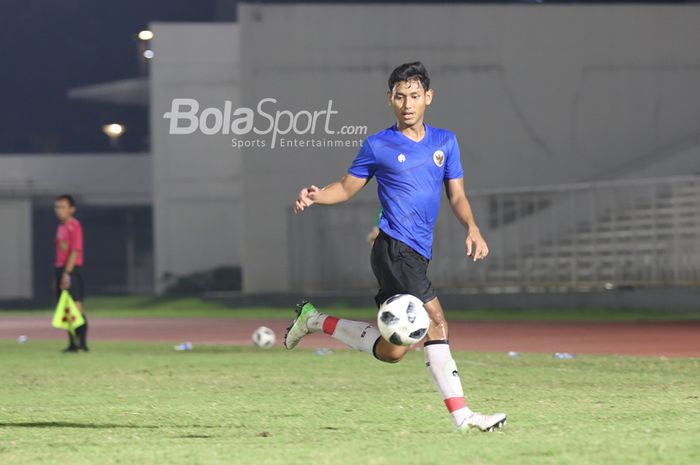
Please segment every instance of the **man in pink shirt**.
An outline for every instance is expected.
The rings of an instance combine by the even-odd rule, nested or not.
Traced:
[[[83,309],[84,287],[81,272],[83,264],[83,234],[82,227],[78,220],[74,218],[75,210],[75,202],[72,196],[65,194],[56,198],[54,204],[54,210],[59,223],[56,233],[55,244],[55,270],[53,286],[58,298],[63,290],[68,290],[79,309],[85,318],[85,324],[76,328],[74,337],[69,331],[69,345],[63,352],[89,351],[86,343],[88,322]]]

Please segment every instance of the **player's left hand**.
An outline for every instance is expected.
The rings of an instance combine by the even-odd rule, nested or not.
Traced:
[[[65,290],[69,289],[71,284],[70,275],[66,273],[63,273],[61,279],[60,284],[60,288],[61,290]]]
[[[467,256],[472,257],[473,261],[482,260],[488,255],[489,251],[487,244],[483,237],[482,237],[478,228],[470,228],[466,241],[466,250]]]

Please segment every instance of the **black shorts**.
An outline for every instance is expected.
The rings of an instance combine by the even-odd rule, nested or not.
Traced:
[[[73,300],[82,302],[84,299],[84,285],[81,273],[81,267],[76,266],[70,275],[71,283],[69,290],[69,292]],[[60,284],[61,278],[64,271],[63,267],[59,268],[55,268],[54,275],[55,291],[57,299],[59,298],[61,293]]]
[[[436,294],[427,276],[427,271],[429,260],[421,255],[408,245],[380,231],[373,245],[371,255],[371,266],[379,285],[379,291],[375,297],[375,301],[378,307],[390,297],[396,294],[410,294],[420,298],[425,304],[435,298]]]

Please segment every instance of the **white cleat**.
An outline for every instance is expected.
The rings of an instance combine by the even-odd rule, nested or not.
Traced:
[[[489,415],[484,415],[476,412],[469,415],[457,429],[461,431],[466,431],[471,428],[476,428],[483,432],[492,432],[497,429],[499,429],[506,425],[506,414],[500,413]]]
[[[289,350],[293,349],[299,342],[302,338],[311,332],[308,326],[308,322],[310,318],[317,318],[322,315],[307,301],[302,301],[296,308],[296,317],[288,328],[284,338],[284,345]]]

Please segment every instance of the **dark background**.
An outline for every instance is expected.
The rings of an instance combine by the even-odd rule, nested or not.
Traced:
[[[0,88],[3,94],[0,116],[0,152],[10,153],[27,152],[67,152],[106,151],[110,149],[108,138],[100,131],[103,124],[114,122],[124,123],[128,129],[120,142],[122,151],[135,151],[148,149],[147,108],[87,103],[68,99],[67,92],[70,88],[120,79],[137,77],[143,73],[136,47],[136,34],[152,21],[212,21],[215,17],[215,1],[211,0],[123,0],[117,1],[73,0],[3,0],[0,16]]]
[[[67,92],[70,88],[144,75],[143,59],[138,55],[136,34],[153,21],[232,21],[236,19],[236,0],[2,0],[0,10],[0,87],[2,94],[0,113],[0,153],[83,152],[112,151],[107,137],[100,131],[103,124],[117,122],[125,124],[128,131],[119,139],[120,151],[149,151],[147,108],[84,102],[68,99]],[[593,1],[539,1],[535,0],[507,1],[444,1],[440,3],[695,3],[698,1],[617,2]],[[293,0],[276,0],[257,3],[302,3]],[[337,1],[307,1],[303,3],[337,3]],[[427,3],[423,1],[403,0],[397,3]]]

